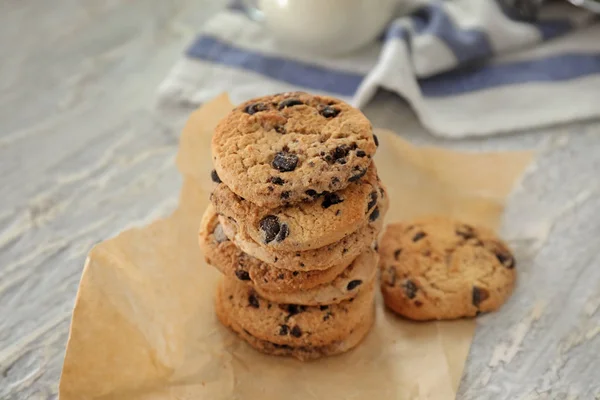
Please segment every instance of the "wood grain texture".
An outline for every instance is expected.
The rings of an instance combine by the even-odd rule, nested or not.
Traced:
[[[71,310],[85,257],[92,245],[131,225],[141,225],[173,210],[181,181],[173,163],[179,132],[189,110],[166,110],[155,106],[155,89],[203,21],[222,5],[218,0],[153,0],[86,2],[62,0],[56,2],[0,1],[0,173],[0,399],[56,399]],[[376,126],[393,129],[416,143],[475,150],[536,148],[538,159],[513,194],[507,213],[504,234],[517,249],[520,275],[516,293],[501,311],[481,318],[457,398],[464,399],[600,399],[600,216],[600,121],[501,137],[451,142],[428,136],[401,99],[382,92],[366,111]]]

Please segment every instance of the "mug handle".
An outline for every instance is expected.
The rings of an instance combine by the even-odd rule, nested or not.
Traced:
[[[239,10],[243,12],[250,20],[261,23],[264,22],[264,14],[258,6],[258,0],[233,0],[231,7]]]

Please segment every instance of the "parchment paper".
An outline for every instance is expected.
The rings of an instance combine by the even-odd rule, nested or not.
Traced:
[[[177,165],[184,177],[179,206],[171,216],[139,229],[130,229],[93,247],[86,262],[76,301],[60,385],[60,400],[111,399],[143,400],[166,399],[261,399],[454,399],[475,327],[475,320],[422,323],[406,321],[384,310],[380,298],[375,328],[358,348],[344,355],[307,363],[259,354],[218,323],[213,311],[213,295],[218,272],[204,262],[197,243],[197,232],[201,216],[208,203],[211,164],[210,137],[215,124],[233,107],[226,96],[222,96],[198,109],[191,117],[181,137]],[[376,160],[382,180],[386,183],[392,200],[387,222],[428,213],[448,214],[496,228],[499,223],[506,195],[531,158],[531,153],[467,154],[432,148],[415,148],[393,133],[379,132],[380,146]]]

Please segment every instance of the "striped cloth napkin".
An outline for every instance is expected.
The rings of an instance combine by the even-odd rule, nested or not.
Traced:
[[[237,7],[231,7],[212,18],[170,72],[159,88],[159,97],[162,102],[198,104],[226,91],[235,103],[257,96],[277,92],[301,90],[334,95],[361,107],[368,103],[379,87],[395,92],[409,103],[425,127],[436,135],[450,137],[481,136],[600,117],[600,25],[595,15],[562,1],[547,3],[542,9],[537,22],[529,23],[511,19],[494,0],[454,0],[444,2],[430,1],[393,20],[377,43],[346,56],[333,58],[300,54],[292,49],[278,46],[264,26],[251,20]]]

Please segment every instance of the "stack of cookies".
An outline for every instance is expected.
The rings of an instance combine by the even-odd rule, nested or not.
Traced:
[[[216,128],[212,142],[213,164],[212,179],[216,184],[200,230],[200,244],[208,262],[224,274],[217,290],[216,311],[219,320],[256,349],[269,354],[293,356],[303,360],[341,353],[357,345],[371,328],[374,318],[374,299],[378,257],[374,248],[388,205],[387,195],[372,160],[378,144],[370,123],[360,111],[337,99],[294,92],[253,99],[234,109]]]

